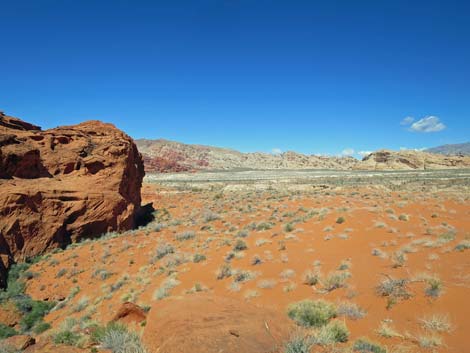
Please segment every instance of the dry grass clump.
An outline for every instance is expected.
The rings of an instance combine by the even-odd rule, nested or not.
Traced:
[[[354,320],[360,319],[366,316],[366,310],[363,309],[356,304],[355,303],[347,302],[342,302],[338,305],[337,310],[337,315],[339,316],[343,316],[348,318]]]
[[[382,296],[391,296],[397,298],[407,299],[411,297],[411,293],[409,292],[407,287],[409,282],[409,279],[396,279],[389,277],[379,283],[376,289],[377,293]]]
[[[422,334],[416,338],[418,343],[422,348],[431,349],[436,348],[442,345],[443,344],[442,339],[441,337],[435,334]]]
[[[257,287],[264,289],[269,289],[275,287],[277,283],[277,281],[273,279],[262,279],[257,282]]]
[[[236,251],[242,251],[247,249],[247,245],[246,244],[243,240],[239,239],[238,239],[233,247],[233,250]]]
[[[310,285],[308,286],[313,286],[317,284],[319,282],[320,276],[319,272],[318,271],[306,270],[303,275],[303,284]]]
[[[339,288],[345,287],[347,279],[351,277],[351,273],[347,271],[333,271],[335,272],[330,272],[326,277],[321,280],[321,283],[323,287],[326,291],[332,291]]]
[[[462,252],[466,250],[470,249],[470,241],[469,239],[465,239],[458,243],[454,248],[455,251],[459,251]]]
[[[395,251],[392,255],[392,266],[393,268],[397,268],[402,267],[405,263],[407,259],[407,255],[403,252],[399,251]]]
[[[175,235],[175,239],[179,241],[184,241],[189,240],[195,238],[195,232],[193,231],[186,231]]]
[[[376,331],[379,336],[387,338],[395,338],[393,337],[403,338],[403,335],[399,334],[394,328],[390,326],[390,324],[386,322],[382,322],[380,326]]]
[[[228,264],[223,264],[218,270],[216,274],[216,278],[219,280],[230,277],[232,274],[232,269],[230,265]]]
[[[367,353],[387,353],[387,349],[378,343],[369,340],[368,338],[363,337],[358,339],[354,342],[354,343],[352,348],[354,352]]]
[[[436,276],[432,276],[425,279],[426,284],[425,293],[428,296],[433,297],[437,297],[441,295],[443,288],[443,284],[441,280],[441,279]]]
[[[434,315],[426,316],[419,320],[423,328],[429,330],[429,331],[444,332],[450,332],[452,328],[452,324],[451,323],[448,315],[440,314],[432,314]]]
[[[167,243],[160,243],[155,250],[154,254],[152,257],[150,262],[153,264],[167,255],[170,254],[174,253],[174,248],[171,244]]]
[[[161,284],[160,287],[156,289],[153,295],[153,299],[160,300],[164,298],[169,296],[170,294],[171,289],[172,289],[180,284],[180,281],[173,277],[168,277],[170,278],[166,278]]]

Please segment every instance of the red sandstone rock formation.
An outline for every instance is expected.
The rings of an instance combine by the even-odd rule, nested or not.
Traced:
[[[134,228],[141,203],[140,190],[144,173],[142,158],[131,138],[112,125],[96,121],[89,121],[73,126],[65,126],[43,131],[38,127],[0,113],[0,285],[4,278],[5,270],[12,261],[20,261],[39,254],[49,249],[66,245],[84,238],[91,237],[110,231],[122,231]]]
[[[238,300],[204,294],[194,294],[186,296],[170,298],[152,307],[148,315],[143,337],[143,341],[150,353],[179,353],[183,352],[202,353],[215,353],[219,352],[230,353],[269,353],[281,351],[284,343],[288,338],[293,326],[291,322],[287,320],[284,313],[260,307]]]
[[[120,307],[114,316],[111,321],[114,322],[118,321],[126,324],[133,323],[140,323],[146,319],[146,312],[139,306],[131,302],[124,302]]]

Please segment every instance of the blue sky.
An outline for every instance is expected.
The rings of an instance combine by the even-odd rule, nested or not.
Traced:
[[[390,148],[419,148],[470,140],[470,1],[348,1],[202,0],[183,1],[99,0],[30,0],[12,1],[0,0],[0,45],[0,109],[46,128],[94,119],[112,122],[135,138],[165,138],[184,142],[224,146],[246,151],[294,150],[306,153],[336,154]]]

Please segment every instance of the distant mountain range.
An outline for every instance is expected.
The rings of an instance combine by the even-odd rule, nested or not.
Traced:
[[[313,169],[356,170],[389,170],[466,168],[470,168],[470,156],[448,156],[418,151],[394,151],[382,150],[374,152],[364,157],[362,161],[351,157],[343,157],[308,155],[290,151],[278,154],[262,153],[263,152],[245,153],[230,149],[200,145],[187,144],[161,139],[156,140],[136,139],[136,143],[143,156],[145,167],[148,172],[188,172],[204,170],[242,170]]]
[[[448,155],[470,155],[470,142],[465,142],[467,143],[453,144],[448,144],[431,148],[425,150],[426,152],[433,153]]]

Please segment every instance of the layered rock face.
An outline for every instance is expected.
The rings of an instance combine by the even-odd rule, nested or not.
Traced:
[[[461,168],[470,168],[470,156],[448,156],[418,151],[395,151],[381,150],[372,153],[365,157],[360,163],[353,167],[353,169],[372,170],[408,170],[444,169]]]
[[[20,261],[53,248],[60,247],[87,237],[92,237],[110,231],[123,231],[134,227],[141,203],[140,190],[144,173],[142,158],[131,138],[110,124],[94,121],[42,131],[39,127],[0,113],[0,281],[4,281],[5,271],[12,261]]]
[[[273,154],[257,152],[253,153],[243,153],[234,150],[210,146],[194,145],[165,140],[155,140],[137,139],[136,143],[143,155],[147,171],[152,172],[170,173],[205,170],[226,170],[249,169],[261,170],[304,169],[334,169],[339,170],[350,169],[358,163],[357,159],[350,157],[330,157],[311,155],[306,155],[290,151],[278,154]]]

